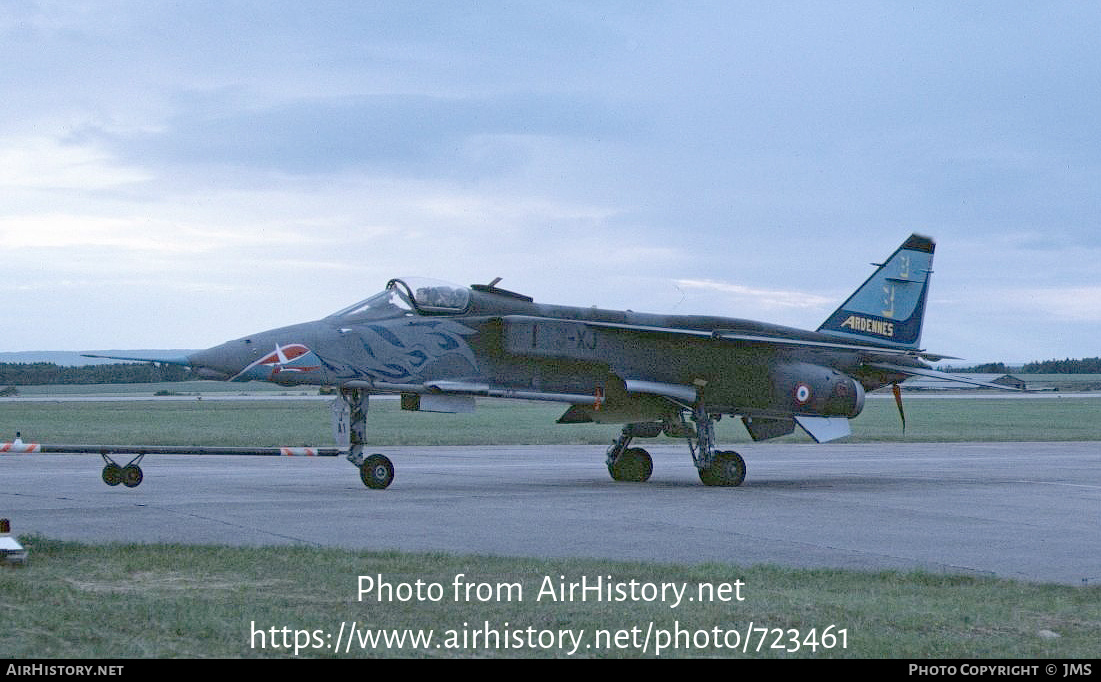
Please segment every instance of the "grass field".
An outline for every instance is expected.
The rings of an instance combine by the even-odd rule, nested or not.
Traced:
[[[912,573],[870,573],[713,565],[686,566],[361,552],[295,547],[246,548],[157,545],[89,545],[29,537],[30,563],[19,570],[0,570],[0,604],[6,623],[0,630],[0,657],[118,658],[139,657],[349,657],[655,656],[654,646],[594,646],[597,630],[619,633],[651,626],[660,632],[688,631],[690,643],[661,651],[661,656],[917,658],[1096,658],[1101,648],[1101,588],[1035,584],[993,579]],[[329,402],[301,397],[275,401],[164,400],[151,398],[135,402],[0,402],[0,442],[22,432],[24,439],[50,443],[245,445],[331,445]],[[963,399],[907,399],[908,427],[903,435],[892,399],[871,399],[853,426],[856,441],[1101,440],[1100,400],[1087,398]],[[554,424],[562,405],[485,400],[472,415],[445,415],[401,412],[395,400],[372,402],[369,438],[378,445],[610,443],[618,433],[618,426]],[[748,595],[745,602],[699,602],[674,610],[664,603],[535,603],[541,576],[596,577],[689,584],[744,581]],[[357,601],[358,575],[382,575],[395,582],[421,580],[448,586],[459,572],[485,584],[522,583],[528,596],[522,601],[459,602],[448,596],[438,602],[394,601],[383,604]],[[485,623],[504,629],[586,633],[588,648],[517,646],[508,649],[480,646],[468,638]],[[354,646],[338,654],[329,646],[339,627],[355,622],[360,629],[433,629],[437,638],[431,646]],[[749,441],[739,421],[720,421],[720,441],[733,444]],[[750,641],[744,652],[730,649],[733,634]],[[272,648],[272,637],[289,637],[289,647]],[[265,648],[257,647],[256,628],[264,631]],[[791,630],[801,633],[798,647],[789,639]],[[809,440],[799,434],[775,442]],[[714,646],[719,632],[728,646]],[[446,646],[448,629],[456,646]]]
[[[0,631],[0,657],[126,658],[135,657],[227,658],[250,657],[594,657],[937,658],[1096,658],[1101,637],[1101,601],[1098,588],[1080,588],[939,575],[789,569],[708,564],[691,566],[576,560],[545,560],[348,551],[299,547],[245,548],[160,545],[88,545],[30,538],[31,563],[22,570],[0,570],[0,597],[6,624]],[[539,598],[544,582],[578,581],[582,578],[684,585],[695,595],[701,585],[729,585],[726,597],[685,602],[675,607],[658,600],[606,602]],[[371,644],[365,639],[367,631],[433,631],[431,643]],[[392,596],[381,601],[375,591],[359,601],[360,575],[393,585]],[[478,599],[478,592],[454,594],[453,583],[460,573],[463,581],[494,587],[494,598]],[[410,585],[421,579],[424,598],[401,598],[400,583]],[[360,634],[334,652],[340,628],[349,633],[354,622]],[[506,639],[486,639],[486,629],[512,633]],[[496,585],[511,585],[510,592],[496,591]]]
[[[122,444],[126,445],[325,446],[333,442],[329,402],[300,396],[277,400],[210,400],[217,395],[203,390],[208,399],[169,400],[153,398],[151,389],[145,388],[148,401],[106,402],[63,401],[51,402],[0,401],[0,441],[12,439],[18,430],[25,440],[47,443]],[[1101,398],[1065,397],[946,399],[907,396],[904,400],[908,424],[904,434],[894,402],[889,398],[870,398],[863,413],[853,421],[853,442],[904,441],[1034,441],[1101,440]],[[608,444],[619,435],[618,425],[558,425],[554,423],[566,407],[560,404],[481,399],[474,414],[403,413],[395,400],[373,400],[369,417],[369,440],[376,446],[419,445]],[[719,441],[727,445],[750,441],[739,420],[728,418],[718,423]],[[801,432],[772,442],[780,443],[810,440]]]

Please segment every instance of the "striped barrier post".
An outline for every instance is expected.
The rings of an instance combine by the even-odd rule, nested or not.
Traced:
[[[37,453],[41,452],[41,445],[38,443],[26,443],[17,435],[16,439],[11,442],[6,442],[0,443],[0,454],[18,454]]]

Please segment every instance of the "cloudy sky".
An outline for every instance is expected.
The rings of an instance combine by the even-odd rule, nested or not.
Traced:
[[[923,342],[927,349],[976,361],[1101,356],[1101,4],[1090,2],[469,1],[337,2],[63,2],[27,0],[0,4],[0,315],[4,322],[0,351],[205,347],[252,332],[322,316],[381,289],[391,276],[424,275],[466,284],[493,280],[546,302],[664,312],[719,314],[814,328],[912,232],[933,236],[939,244]]]

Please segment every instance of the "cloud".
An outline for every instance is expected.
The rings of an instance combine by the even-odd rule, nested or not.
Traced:
[[[677,279],[676,284],[681,287],[718,293],[728,297],[733,302],[741,304],[750,303],[754,305],[769,308],[810,309],[820,309],[832,304],[836,305],[838,300],[797,290],[777,290],[759,289],[741,285],[708,280]]]
[[[821,4],[558,2],[266,3],[261,13],[250,3],[108,1],[89,7],[52,1],[19,4],[0,18],[0,90],[6,105],[0,119],[0,246],[17,261],[9,282],[64,288],[53,297],[11,296],[39,336],[81,346],[86,335],[114,333],[114,346],[145,333],[141,345],[217,342],[231,324],[247,330],[303,319],[358,299],[403,273],[485,282],[497,275],[540,300],[687,313],[735,314],[799,326],[814,323],[865,275],[866,262],[882,258],[913,230],[939,239],[930,323],[962,338],[952,353],[976,355],[996,338],[1026,359],[1045,339],[1021,337],[1020,317],[1062,322],[1068,346],[1085,345],[1101,314],[1096,281],[1099,139],[1097,8],[1089,4],[1043,7],[869,4],[856,13]],[[126,299],[150,314],[140,325],[120,313],[116,330],[67,322],[91,309],[110,310]],[[5,344],[36,344],[9,334]]]
[[[1052,288],[1042,288],[1024,289],[1014,292],[1009,301],[1026,302],[1028,307],[1040,316],[1050,317],[1063,322],[1094,323],[1101,323],[1101,285],[1087,285]]]
[[[260,107],[235,107],[209,112],[202,103],[193,103],[166,121],[161,129],[128,135],[89,127],[82,134],[101,140],[125,158],[149,163],[224,165],[303,174],[342,173],[355,168],[421,177],[496,175],[523,164],[529,152],[520,142],[526,138],[561,138],[573,140],[608,140],[620,138],[639,127],[628,112],[615,111],[594,96],[568,96],[533,92],[489,95],[443,96],[390,94],[365,96],[306,99]],[[487,138],[493,140],[493,155],[480,153]]]
[[[56,253],[60,250],[91,248],[116,251],[161,252],[176,253],[203,250],[196,241],[173,238],[152,221],[145,219],[80,215],[61,213],[41,213],[33,215],[17,215],[0,218],[0,249],[17,253],[40,251]]]
[[[96,144],[65,144],[49,137],[0,138],[0,187],[16,189],[83,190],[99,190],[145,182],[153,176],[138,166],[122,164],[107,150]]]

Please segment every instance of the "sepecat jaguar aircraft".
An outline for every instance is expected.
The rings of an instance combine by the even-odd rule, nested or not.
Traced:
[[[400,393],[402,409],[438,412],[471,412],[478,396],[561,402],[567,406],[559,424],[591,422],[624,424],[621,435],[607,451],[606,466],[615,481],[647,481],[653,462],[645,449],[630,446],[634,439],[664,435],[686,439],[702,483],[715,486],[740,486],[747,470],[739,453],[716,449],[714,423],[724,415],[740,417],[754,441],[791,434],[798,425],[819,443],[850,435],[850,420],[862,412],[866,392],[891,384],[904,423],[899,382],[917,374],[1001,389],[1006,387],[933,370],[924,362],[942,359],[919,348],[934,251],[934,240],[914,234],[902,244],[815,332],[725,317],[652,314],[544,304],[497,286],[499,280],[467,287],[410,278],[390,280],[384,291],[317,321],[261,332],[177,359],[122,357],[188,365],[202,378],[235,381],[260,380],[285,385],[319,385],[338,389],[339,442],[369,488],[384,489],[394,480],[394,467],[386,455],[367,453],[368,396]]]

